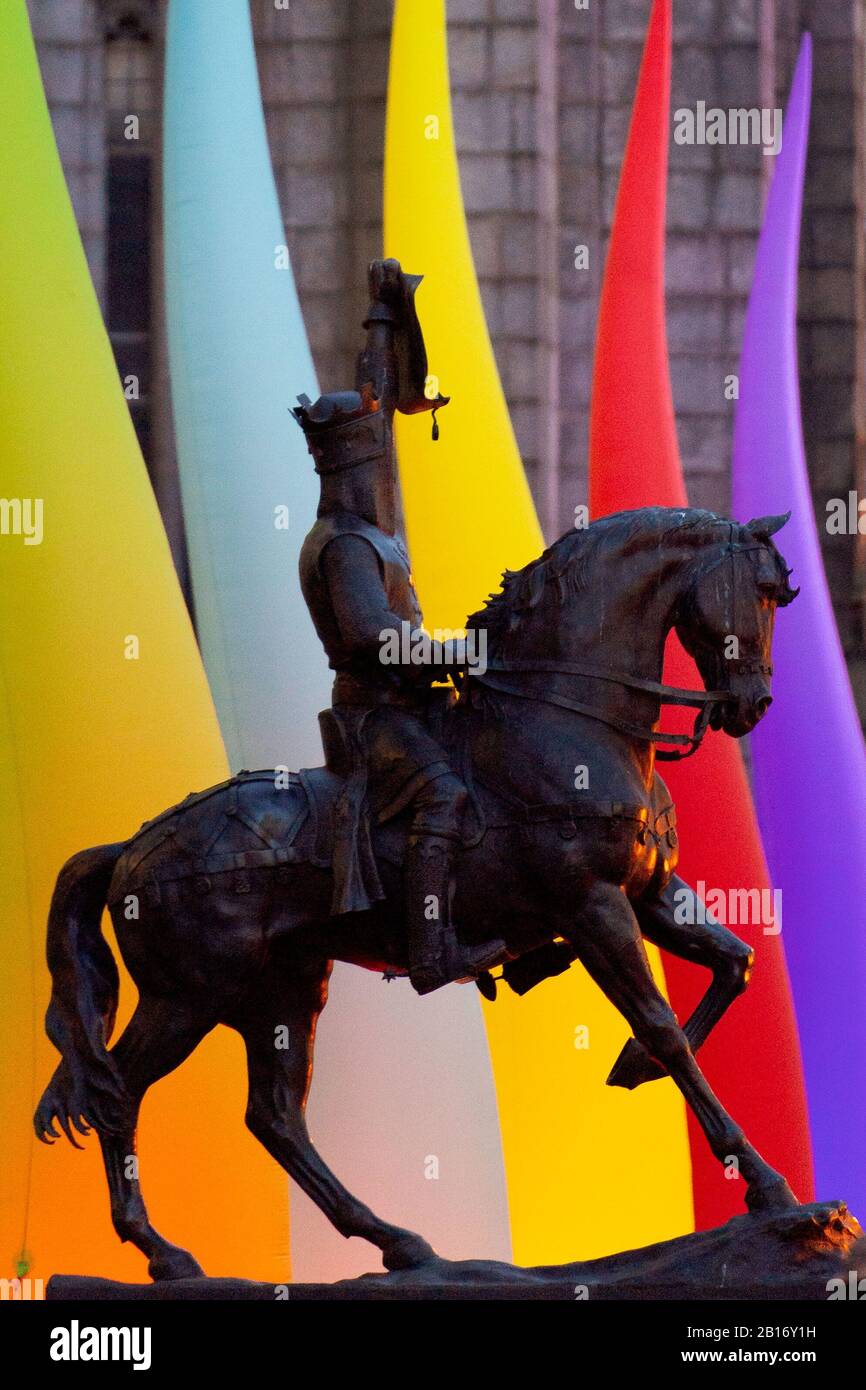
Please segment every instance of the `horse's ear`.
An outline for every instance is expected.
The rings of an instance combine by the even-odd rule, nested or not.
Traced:
[[[768,541],[775,534],[784,527],[791,517],[791,510],[786,513],[773,516],[768,516],[751,520],[747,525],[746,529],[758,539]]]

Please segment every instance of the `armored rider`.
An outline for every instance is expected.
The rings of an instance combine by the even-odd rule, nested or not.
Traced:
[[[363,763],[364,791],[374,816],[381,823],[410,807],[412,816],[404,869],[409,975],[416,990],[423,995],[453,980],[481,976],[503,951],[502,941],[469,948],[458,943],[451,916],[454,858],[458,849],[466,790],[426,725],[432,683],[459,669],[452,642],[441,644],[426,636],[405,547],[398,534],[398,487],[393,436],[394,410],[410,414],[447,405],[448,397],[425,395],[428,362],[413,297],[422,277],[403,273],[397,260],[374,261],[368,271],[371,301],[364,324],[368,337],[357,363],[356,391],[326,394],[313,403],[303,396],[293,413],[304,431],[322,485],[317,520],[304,543],[299,561],[302,590],[335,676],[331,706],[353,752],[354,766]],[[403,655],[426,648],[428,663],[386,664],[382,644],[389,634],[408,634],[409,640],[396,644]],[[362,890],[345,894],[335,910],[350,911],[368,902]]]

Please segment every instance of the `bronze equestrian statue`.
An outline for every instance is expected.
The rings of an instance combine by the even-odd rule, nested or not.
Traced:
[[[145,1254],[154,1280],[196,1276],[200,1266],[151,1227],[137,1177],[126,1177],[142,1096],[220,1023],[240,1032],[249,1057],[248,1127],[345,1237],[360,1236],[378,1246],[388,1269],[411,1267],[435,1258],[423,1237],[386,1222],[345,1189],[313,1148],[305,1123],[314,1033],[334,959],[412,979],[420,990],[465,974],[495,994],[490,968],[499,961],[505,983],[520,994],[579,960],[634,1031],[608,1080],[630,1088],[669,1073],[691,1107],[720,1163],[736,1158],[750,1210],[797,1205],[787,1182],[762,1159],[707,1085],[694,1054],[747,982],[753,952],[709,914],[674,912],[690,891],[678,877],[675,815],[655,759],[688,756],[711,728],[740,738],[754,728],[771,703],[771,647],[775,611],[796,597],[773,537],[787,518],[770,516],[741,525],[702,510],[652,508],[609,516],[565,535],[525,568],[504,574],[501,590],[468,623],[487,639],[487,669],[461,664],[455,648],[426,668],[390,669],[379,661],[378,641],[395,618],[415,628],[421,622],[396,524],[391,423],[394,409],[429,409],[421,384],[426,360],[413,302],[417,280],[387,261],[371,269],[372,302],[356,392],[302,403],[297,413],[322,477],[322,509],[301,557],[304,589],[335,673],[334,707],[322,717],[327,766],[281,777],[275,770],[244,772],[163,812],[126,841],[80,851],[60,871],[48,919],[48,961],[54,985],[45,1026],[62,1059],[37,1108],[35,1130],[46,1141],[96,1130],[103,1151],[115,1229]],[[682,1027],[652,979],[642,937],[711,971],[711,985]],[[118,993],[118,969],[100,930],[107,903],[121,953],[140,994],[133,1018],[110,1050]],[[673,629],[697,663],[705,691],[679,691],[661,683],[665,639]],[[696,708],[694,734],[664,736],[657,728],[665,702]],[[287,1030],[288,1048],[273,1047],[277,1027]],[[454,690],[435,683],[450,669]]]

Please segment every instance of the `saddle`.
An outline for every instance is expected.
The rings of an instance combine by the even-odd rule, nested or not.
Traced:
[[[367,910],[385,897],[371,841],[371,817],[366,800],[366,775],[362,758],[352,761],[352,730],[328,710],[321,717],[327,765],[278,776],[273,769],[244,770],[228,780],[188,797],[144,824],[128,843],[123,856],[125,875],[138,875],[150,903],[158,904],[167,885],[186,884],[202,895],[217,889],[246,894],[275,874],[279,878],[301,862],[334,872],[332,915]],[[398,866],[402,862],[406,814],[391,826],[377,829],[377,852]]]

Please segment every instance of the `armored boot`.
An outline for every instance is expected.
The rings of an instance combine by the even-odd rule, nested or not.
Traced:
[[[506,951],[504,940],[496,940],[470,947],[459,944],[451,919],[452,870],[457,844],[454,839],[432,834],[413,834],[408,842],[404,873],[410,980],[417,992],[423,995],[453,981],[476,978],[501,960]]]

